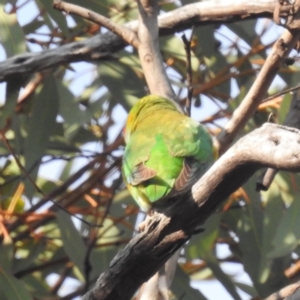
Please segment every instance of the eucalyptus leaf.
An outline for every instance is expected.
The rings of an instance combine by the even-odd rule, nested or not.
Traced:
[[[171,291],[177,296],[176,299],[189,300],[206,300],[207,298],[198,290],[190,286],[190,279],[188,275],[182,270],[180,266],[177,266],[173,281],[171,287]]]
[[[299,193],[298,195],[291,205],[281,218],[279,226],[275,236],[272,242],[273,242],[274,246],[274,250],[269,253],[269,257],[273,258],[283,256],[291,252],[298,246],[300,237],[300,230],[299,232],[300,224],[300,218],[298,217],[298,213],[300,208]]]
[[[25,141],[24,148],[25,166],[26,170],[31,171],[30,173],[32,180],[36,179],[37,174],[40,161],[46,150],[50,137],[54,130],[57,115],[59,106],[59,98],[55,81],[53,77],[49,76],[46,80],[41,90],[35,98],[35,102],[29,122],[28,127],[28,135]],[[27,196],[31,198],[35,189],[30,181],[27,178],[26,183],[26,188]]]
[[[242,39],[251,47],[254,41],[259,42],[257,32],[256,34],[255,28],[257,20],[245,20],[245,21],[237,23],[226,24],[226,26],[234,32],[238,37]]]
[[[212,271],[216,279],[220,280],[219,281],[224,287],[232,297],[233,299],[237,300],[241,300],[241,298],[237,291],[237,289],[233,282],[229,277],[228,275],[224,273],[224,272],[221,268],[216,260],[216,259],[211,257],[211,258],[206,260],[208,266]]]
[[[144,84],[143,80],[141,80],[130,66],[117,60],[111,60],[100,64],[99,69],[99,74],[104,84],[108,89],[113,97],[115,102],[119,103],[127,110],[140,98],[145,95]]]
[[[53,5],[51,1],[45,0],[37,0],[35,1],[39,1],[44,8],[52,19],[54,20],[64,35],[69,38],[70,36],[70,32],[65,16],[58,11],[54,9],[53,10]]]
[[[13,300],[11,299],[18,300],[33,300],[33,299],[29,293],[25,288],[22,283],[11,275],[7,273],[2,269],[0,267],[0,294],[8,300]]]
[[[84,278],[85,270],[85,266],[84,264],[86,252],[86,247],[83,240],[71,219],[70,215],[63,211],[59,211],[57,214],[57,220],[60,231],[64,249],[69,257],[78,268],[81,274],[82,278]]]
[[[2,128],[6,125],[7,119],[8,118],[13,114],[14,110],[18,97],[19,92],[21,87],[21,80],[17,78],[14,80],[8,81],[6,87],[6,99],[5,103],[3,107],[0,111],[0,128]]]
[[[17,19],[17,15],[15,13],[9,14],[5,12],[4,5],[0,4],[0,38],[1,36],[0,42],[3,46],[8,57],[21,53],[25,52],[26,48],[24,35],[22,29],[19,24]]]

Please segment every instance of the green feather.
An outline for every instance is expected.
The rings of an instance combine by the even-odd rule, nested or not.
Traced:
[[[195,121],[179,112],[174,104],[168,100],[158,96],[151,95],[143,98],[136,103],[132,109],[129,115],[125,130],[125,137],[126,145],[123,160],[123,166],[122,170],[124,179],[133,197],[142,209],[146,211],[150,209],[153,202],[166,198],[185,191],[202,175],[213,160],[213,155],[212,142],[210,136],[204,127]],[[182,186],[177,191],[176,186]]]

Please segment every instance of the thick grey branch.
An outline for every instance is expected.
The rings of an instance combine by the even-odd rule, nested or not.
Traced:
[[[84,61],[97,61],[100,59],[107,59],[114,53],[125,47],[125,43],[120,37],[110,32],[96,36],[81,42],[75,42],[52,49],[37,53],[26,53],[12,57],[0,63],[0,82],[6,81],[17,76],[27,76],[32,73],[56,66],[73,62]],[[273,18],[273,14],[278,0],[253,1],[243,0],[238,1],[234,0],[224,0],[222,1],[212,1],[195,3],[187,5],[162,15],[158,17],[159,36],[168,35],[192,27],[193,25],[198,26],[209,24],[225,23],[258,18]],[[287,17],[290,12],[291,6],[287,5],[280,8],[280,17]],[[138,21],[133,21],[126,24],[127,27],[137,33]]]
[[[293,93],[293,95],[288,114],[287,115],[284,122],[284,125],[299,129],[300,129],[300,94],[299,90]],[[269,168],[261,175],[261,178],[257,184],[257,190],[267,190],[270,186],[278,171],[277,169]]]
[[[268,123],[255,130],[241,139],[222,156],[193,187],[191,195],[177,201],[162,214],[155,214],[150,221],[145,231],[134,238],[112,261],[108,270],[100,276],[93,290],[84,296],[82,300],[107,300],[112,299],[124,300],[130,299],[133,294],[142,283],[150,278],[166,261],[190,236],[196,227],[204,223],[205,221],[226,198],[252,176],[254,172],[263,167],[271,167],[296,172],[300,172],[300,130]]]

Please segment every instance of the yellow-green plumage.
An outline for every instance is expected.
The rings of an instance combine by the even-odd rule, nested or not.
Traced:
[[[158,96],[151,95],[143,98],[136,103],[129,114],[125,130],[125,138],[126,146],[123,161],[123,168],[122,168],[124,180],[130,192],[139,205],[143,210],[148,211],[154,202],[182,193],[186,192],[206,170],[213,160],[212,142],[210,136],[203,126],[195,121],[179,112],[174,104],[168,100]]]

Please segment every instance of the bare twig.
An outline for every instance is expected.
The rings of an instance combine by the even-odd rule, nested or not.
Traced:
[[[21,111],[23,106],[27,101],[32,94],[33,94],[36,89],[44,79],[44,74],[40,72],[36,74],[35,75],[32,79],[26,86],[19,97],[17,101],[17,105],[15,109],[16,112],[20,112]]]
[[[99,14],[87,9],[80,6],[76,5],[63,1],[57,0],[53,0],[53,7],[58,10],[63,11],[69,14],[74,14],[93,22],[104,27],[121,37],[124,41],[133,46],[137,48],[139,43],[137,38],[136,33],[126,27],[116,23],[105,17]]]
[[[186,74],[188,89],[188,93],[185,107],[186,113],[189,117],[191,114],[191,105],[193,94],[193,87],[192,76],[191,57],[191,43],[193,35],[193,31],[192,29],[191,35],[189,41],[184,33],[182,36],[182,39],[183,41],[186,54]]]
[[[293,87],[284,89],[284,90],[278,92],[273,94],[261,101],[261,103],[263,103],[273,100],[273,99],[286,94],[290,92],[296,91],[296,90],[300,89],[300,84],[298,85],[297,85]]]
[[[278,71],[282,62],[296,44],[300,35],[300,30],[294,31],[285,30],[279,39],[275,43],[256,79],[246,96],[238,108],[234,112],[231,119],[228,122],[218,137],[219,147],[219,152],[224,153],[228,148],[237,134],[245,125],[255,112],[258,106],[261,102]]]

